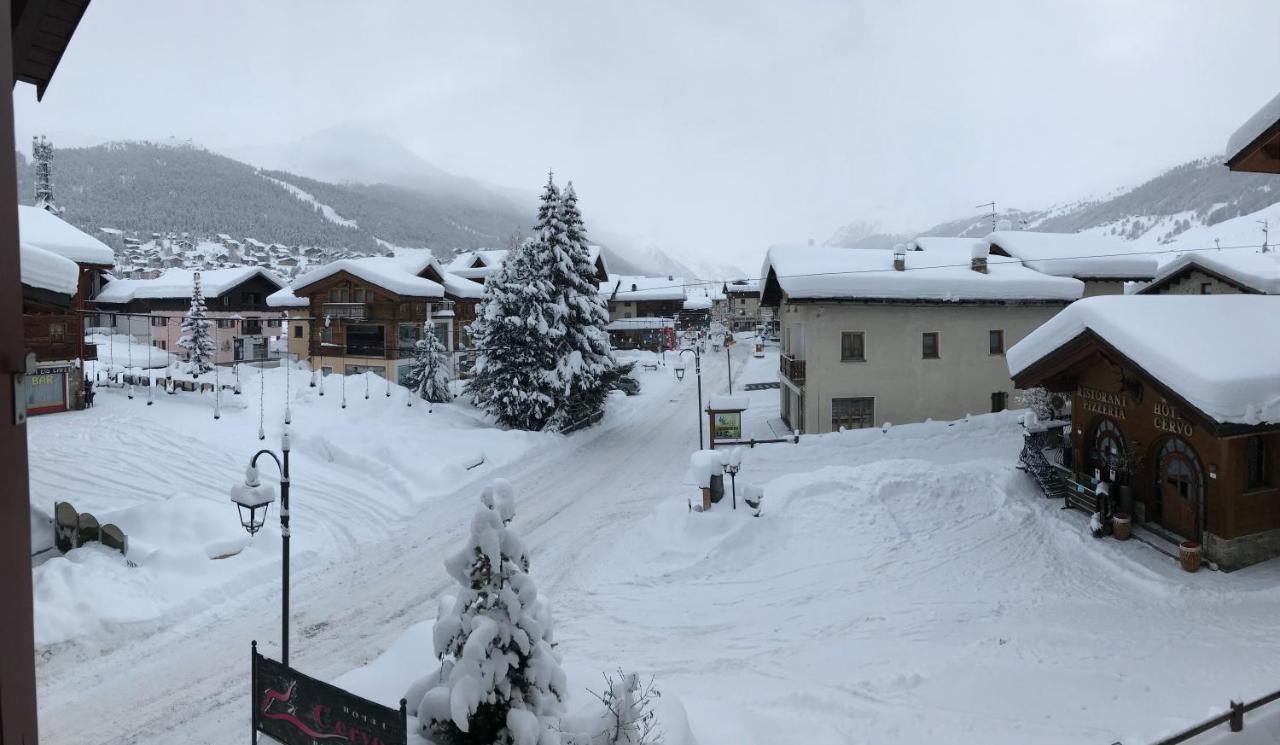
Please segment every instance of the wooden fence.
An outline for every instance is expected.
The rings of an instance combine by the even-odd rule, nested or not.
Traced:
[[[1280,691],[1276,691],[1249,703],[1230,701],[1228,710],[1222,714],[1211,718],[1182,732],[1170,736],[1158,741],[1153,745],[1176,745],[1183,743],[1224,724],[1228,724],[1231,732],[1241,732],[1244,727],[1244,714],[1280,699]],[[1118,742],[1112,745],[1122,745]]]

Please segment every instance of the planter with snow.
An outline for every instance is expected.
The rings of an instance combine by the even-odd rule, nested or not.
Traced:
[[[1179,561],[1183,570],[1189,572],[1196,572],[1200,568],[1201,560],[1201,546],[1197,541],[1183,541],[1179,546]]]

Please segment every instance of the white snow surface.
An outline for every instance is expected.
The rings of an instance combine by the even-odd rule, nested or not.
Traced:
[[[1054,233],[1014,230],[1004,230],[991,233],[984,240],[991,245],[1002,249],[1011,256],[1020,259],[1028,267],[1047,274],[1068,277],[1123,279],[1149,279],[1155,275],[1158,261],[1153,257],[1139,254],[1140,248],[1113,237],[1089,233]]]
[[[612,321],[605,326],[607,330],[615,331],[636,330],[654,330],[664,328],[674,328],[674,319],[659,317],[639,317],[635,318],[622,318]]]
[[[266,302],[269,307],[294,308],[300,307],[302,308],[309,307],[309,298],[295,295],[291,286],[286,286],[267,296]]]
[[[1230,136],[1226,146],[1226,156],[1228,160],[1237,155],[1280,119],[1280,94],[1278,94],[1265,104]]]
[[[95,298],[99,303],[124,304],[136,299],[191,299],[195,269],[170,268],[154,279],[115,279],[105,284]],[[214,298],[256,276],[261,276],[280,289],[285,286],[283,280],[262,267],[251,266],[200,270],[202,295],[206,298]]]
[[[289,285],[296,291],[341,272],[345,272],[402,296],[419,297],[444,297],[444,287],[439,283],[416,276],[408,271],[402,262],[393,257],[367,257],[351,259],[342,259],[324,265],[299,276]]]
[[[1228,697],[1251,699],[1274,690],[1280,647],[1272,630],[1280,608],[1280,561],[1230,573],[1183,573],[1176,562],[1142,544],[1090,537],[1085,516],[1044,498],[1015,464],[1023,440],[1017,412],[831,434],[743,450],[736,512],[724,500],[705,513],[691,513],[684,467],[696,447],[696,386],[664,370],[639,373],[641,396],[612,398],[603,424],[568,437],[493,432],[458,403],[427,412],[355,397],[339,410],[333,376],[322,400],[307,388],[294,400],[292,665],[392,706],[431,661],[431,621],[453,582],[441,565],[466,534],[480,478],[506,476],[518,489],[517,520],[542,595],[553,600],[558,646],[569,680],[571,714],[589,706],[601,672],[622,669],[655,678],[668,745],[742,745],[957,742],[996,745],[1150,742],[1222,710]],[[227,494],[258,442],[254,406],[211,421],[209,398],[169,397],[151,407],[105,390],[94,409],[32,419],[33,504],[45,510],[58,495],[117,519],[138,541],[167,550],[133,569],[105,550],[81,549],[36,567],[37,628],[47,635],[55,606],[82,628],[73,641],[41,645],[37,659],[42,742],[198,742],[221,742],[248,727],[248,641],[278,657],[279,547],[275,519],[238,555],[211,562],[202,550],[245,545]],[[449,461],[464,436],[492,443],[480,475],[437,477],[434,464]],[[777,355],[753,359],[746,343],[733,347],[734,383],[777,380]],[[753,391],[745,427],[777,428],[777,390]],[[704,393],[727,388],[723,356],[704,361]],[[741,496],[758,487],[765,495],[760,518],[743,508]],[[269,397],[268,445],[278,438],[279,398]]]
[[[76,228],[48,211],[27,205],[18,205],[20,241],[79,263],[113,265],[115,260],[113,251],[106,244]]]
[[[60,255],[25,242],[20,243],[21,283],[30,287],[47,290],[66,295],[75,295],[78,289],[79,267],[75,262]]]
[[[715,394],[708,397],[707,409],[722,411],[746,410],[749,406],[749,398],[744,395],[737,395]]]
[[[471,299],[479,299],[483,297],[483,284],[462,276],[451,271],[434,256],[429,249],[397,249],[396,257],[410,274],[417,276],[431,266],[441,278],[446,293],[455,297]]]
[[[972,270],[969,253],[959,258],[954,250],[932,251],[907,251],[905,261],[906,271],[894,270],[892,250],[778,245],[769,249],[760,275],[766,278],[773,271],[782,289],[789,297],[805,299],[916,299],[950,301],[977,300],[1076,300],[1083,294],[1083,283],[1069,277],[1051,276],[1023,266],[1019,259],[990,256],[986,273]]]
[[[325,219],[340,226],[350,228],[357,228],[359,224],[355,220],[342,217],[329,205],[321,203],[311,194],[298,187],[283,180],[263,175],[263,177],[283,188],[298,199],[311,205],[320,212]]]
[[[1235,249],[1223,251],[1202,251],[1188,252],[1162,266],[1151,284],[1156,284],[1188,267],[1201,268],[1221,275],[1239,284],[1264,294],[1280,294],[1280,254],[1273,250],[1263,254],[1256,250]]]
[[[1213,420],[1223,423],[1256,424],[1280,420],[1280,296],[1243,295],[1126,295],[1089,297],[1067,307],[1006,352],[1010,373],[1016,375],[1088,329],[1093,331]]]
[[[600,284],[601,292],[607,299],[622,302],[662,300],[686,300],[685,283],[684,278],[671,276],[610,275],[607,281]]]

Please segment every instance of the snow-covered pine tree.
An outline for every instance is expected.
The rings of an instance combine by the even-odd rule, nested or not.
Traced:
[[[599,411],[604,405],[610,385],[616,377],[616,368],[606,327],[609,319],[607,306],[599,294],[595,267],[591,259],[585,228],[573,186],[569,181],[556,206],[555,215],[543,216],[543,211],[550,211],[546,201],[554,185],[549,183],[539,215],[538,240],[548,277],[556,292],[556,304],[563,307],[564,332],[559,345],[557,378],[563,385],[564,400],[558,407],[549,426],[559,431]]]
[[[553,290],[533,259],[535,241],[530,240],[510,251],[500,270],[484,284],[483,298],[477,309],[477,319],[467,328],[478,351],[467,389],[475,405],[494,416],[501,425],[527,430],[541,430],[560,404],[563,386],[556,378],[556,351],[563,332],[563,320],[554,303]]]
[[[484,489],[464,547],[445,561],[447,571],[459,585],[455,598],[444,597],[433,631],[434,651],[442,667],[414,683],[406,694],[410,713],[419,719],[424,734],[443,745],[557,745],[561,742],[557,726],[566,690],[566,679],[553,645],[551,615],[528,573],[529,561],[522,542],[508,526],[514,515],[513,488],[504,480],[498,480]]]
[[[206,317],[206,309],[201,287],[200,272],[196,271],[193,275],[193,283],[191,305],[181,325],[182,334],[177,345],[186,352],[188,365],[193,377],[213,370],[216,351],[214,341],[209,332],[211,323]]]
[[[448,353],[446,347],[436,334],[433,323],[429,322],[424,326],[424,337],[414,343],[414,360],[407,375],[408,388],[426,400],[435,403],[450,401],[453,397],[449,387],[450,377]]]

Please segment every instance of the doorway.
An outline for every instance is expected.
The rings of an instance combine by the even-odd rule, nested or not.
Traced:
[[[1205,484],[1203,473],[1198,456],[1190,444],[1180,438],[1170,436],[1161,445],[1157,459],[1155,492],[1159,500],[1159,521],[1161,525],[1184,537],[1199,541],[1200,525],[1200,508],[1203,503]]]

